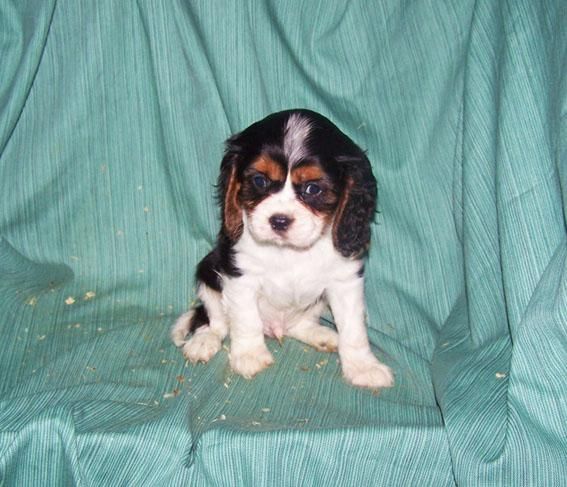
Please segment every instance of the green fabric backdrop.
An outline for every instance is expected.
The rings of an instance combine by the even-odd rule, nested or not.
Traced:
[[[4,0],[0,2],[0,470],[1,485],[353,485],[567,485],[567,249],[565,216],[567,183],[567,9],[565,1],[303,1],[169,0],[141,1]],[[251,382],[231,374],[224,350],[208,365],[187,366],[168,338],[168,327],[193,299],[193,267],[212,245],[219,222],[212,194],[225,138],[272,111],[301,106],[324,113],[367,150],[379,183],[379,210],[366,274],[370,337],[378,356],[396,370],[397,386],[378,395],[349,387],[342,381],[336,354],[324,355],[293,341],[269,342],[277,363]]]

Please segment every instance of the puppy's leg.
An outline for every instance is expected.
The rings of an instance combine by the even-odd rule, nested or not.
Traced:
[[[182,344],[182,351],[187,360],[193,363],[200,362],[207,362],[220,350],[222,343],[228,332],[228,327],[226,317],[223,309],[221,293],[215,291],[206,285],[201,283],[198,290],[198,295],[204,306],[209,320],[208,325],[202,326],[196,329],[192,337],[186,342]],[[191,312],[181,316],[180,320]]]
[[[370,348],[365,323],[365,308],[363,282],[363,278],[357,278],[350,281],[331,284],[327,290],[327,296],[339,333],[339,341],[338,350],[344,377],[350,383],[356,386],[372,388],[391,387],[394,382],[394,377],[390,368],[376,359]]]
[[[310,309],[286,330],[286,335],[290,337],[305,343],[323,352],[336,352],[338,345],[338,335],[336,331],[324,326],[319,323],[319,318],[324,307],[324,303],[320,301]]]
[[[229,358],[232,370],[246,378],[251,378],[275,362],[264,341],[263,326],[257,303],[257,290],[253,283],[249,281],[244,277],[226,279],[223,291],[223,303],[230,320],[230,328],[231,348]]]
[[[183,346],[186,342],[185,338],[189,334],[191,327],[191,322],[193,321],[195,314],[195,308],[193,308],[188,311],[180,316],[176,321],[172,327],[170,332],[170,336],[172,340],[177,347]]]

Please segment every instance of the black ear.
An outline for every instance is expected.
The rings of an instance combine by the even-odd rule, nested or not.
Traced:
[[[235,241],[241,236],[243,227],[242,210],[238,200],[240,185],[237,172],[238,168],[239,152],[239,147],[235,144],[236,135],[227,140],[225,154],[222,160],[217,185],[217,197],[221,208],[222,226],[221,232],[231,241]]]
[[[372,172],[369,160],[364,156],[338,161],[344,167],[344,174],[343,179],[344,185],[333,223],[333,240],[335,248],[345,257],[358,257],[364,254],[369,248],[371,231],[370,226],[374,219],[376,209],[377,189],[376,181]]]

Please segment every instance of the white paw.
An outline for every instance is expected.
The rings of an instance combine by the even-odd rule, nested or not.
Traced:
[[[230,356],[230,363],[231,367],[237,374],[241,375],[245,378],[250,379],[260,372],[274,363],[273,357],[265,345],[263,345],[250,349],[239,350],[239,352],[231,351]]]
[[[322,327],[318,327],[311,343],[313,347],[320,351],[325,352],[336,352],[338,347],[338,336],[337,332],[329,328],[321,326]]]
[[[193,363],[201,362],[206,363],[221,349],[221,340],[219,336],[207,329],[203,328],[195,333],[188,342],[183,345],[182,351],[186,359]]]
[[[304,325],[300,323],[300,324],[288,330],[287,335],[293,338],[303,342],[323,352],[333,352],[337,351],[339,338],[336,331],[327,327],[316,324],[312,324]]]
[[[392,371],[388,366],[378,361],[374,356],[370,356],[363,359],[352,358],[342,361],[343,374],[346,380],[353,385],[358,387],[373,388],[379,388],[392,387],[394,384],[394,376]]]

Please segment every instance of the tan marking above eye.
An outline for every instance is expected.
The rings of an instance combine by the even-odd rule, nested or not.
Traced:
[[[252,163],[251,167],[256,171],[261,173],[268,177],[270,180],[278,182],[284,182],[286,174],[283,167],[275,161],[268,156],[262,155]]]
[[[319,165],[310,164],[308,165],[302,165],[298,167],[292,169],[291,174],[292,184],[301,184],[308,181],[316,181],[324,178],[325,174]]]

